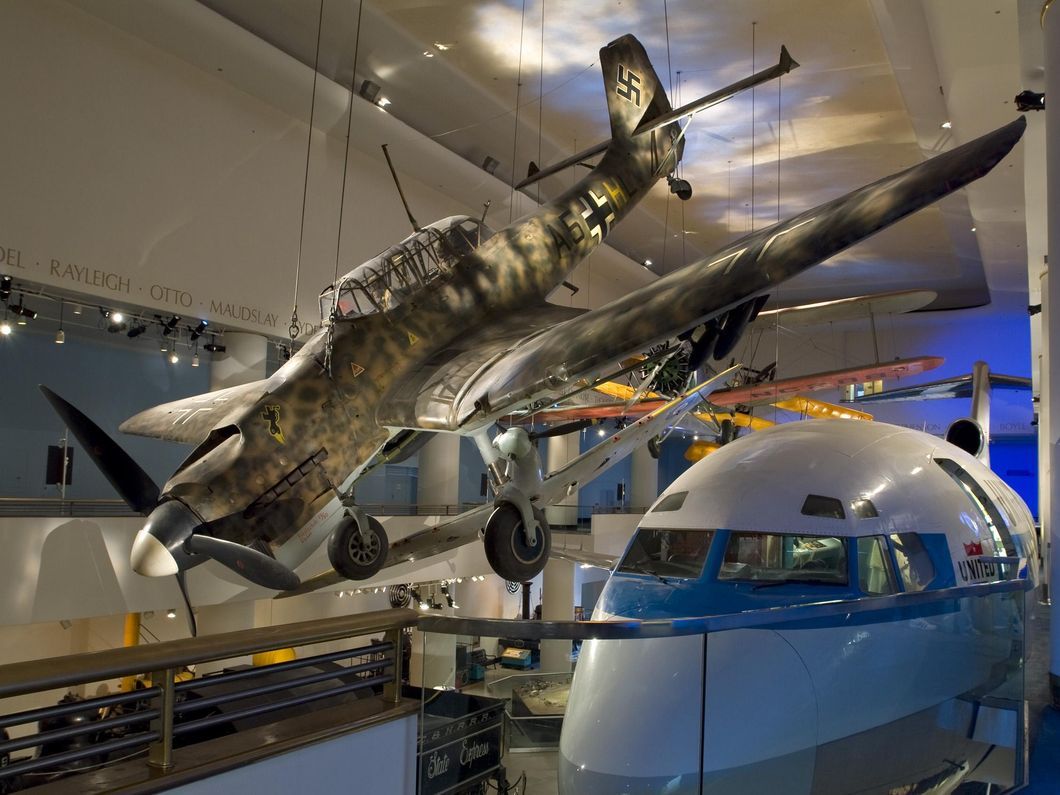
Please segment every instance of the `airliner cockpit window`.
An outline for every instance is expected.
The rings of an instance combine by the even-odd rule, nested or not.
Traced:
[[[665,578],[698,578],[702,573],[714,530],[665,529],[640,527],[626,554],[618,566],[617,571],[644,574]]]
[[[911,592],[921,591],[928,587],[935,576],[935,568],[930,556],[917,533],[899,533],[890,536],[898,566],[898,570],[902,580],[905,590]]]
[[[719,572],[719,580],[735,580],[782,584],[788,582],[835,584],[847,585],[848,581],[846,541],[838,537],[815,536],[740,531],[731,533],[723,563]]]

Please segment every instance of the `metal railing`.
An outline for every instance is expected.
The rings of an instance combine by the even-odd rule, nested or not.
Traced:
[[[0,742],[0,758],[16,751],[39,748],[37,756],[0,767],[0,783],[15,776],[39,771],[78,772],[68,766],[87,758],[105,759],[114,752],[132,749],[147,752],[149,765],[165,770],[173,766],[174,741],[192,737],[221,724],[274,713],[323,699],[369,690],[379,695],[382,705],[400,703],[402,671],[401,632],[415,624],[419,616],[412,610],[397,609],[254,629],[155,644],[0,665],[0,699],[149,672],[151,685],[143,689],[81,700],[0,716],[0,730],[35,723],[42,725],[76,717],[87,718],[59,728],[48,728]],[[245,656],[259,652],[362,637],[382,632],[383,641],[299,659],[177,682],[177,674],[188,666]],[[90,735],[89,743],[54,753],[45,753],[47,745],[68,741]],[[274,674],[296,672],[277,681]],[[247,687],[228,688],[235,683],[246,683]],[[275,698],[263,701],[259,697],[272,694]]]
[[[651,620],[626,619],[602,621],[533,621],[424,614],[419,617],[418,627],[422,632],[457,635],[518,638],[524,640],[609,640],[674,637],[707,634],[729,630],[766,627],[792,622],[865,613],[995,594],[1026,592],[1033,589],[1034,583],[1026,579],[999,581],[916,592],[905,592],[892,595],[863,597],[858,599],[820,602],[697,617]]]
[[[91,517],[140,516],[122,501],[113,499],[75,499],[55,497],[26,498],[21,497],[0,497],[0,516],[19,517]],[[457,504],[384,503],[359,505],[371,516],[424,516],[431,515],[454,516],[482,505],[476,501]]]

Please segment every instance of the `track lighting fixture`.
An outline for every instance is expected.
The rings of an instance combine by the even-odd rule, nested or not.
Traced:
[[[190,330],[190,340],[193,341],[197,340],[205,331],[208,324],[206,320],[200,320],[197,326]]]
[[[10,297],[13,281],[11,276],[6,275],[1,277],[0,278],[0,302],[7,303]]]
[[[375,103],[380,91],[380,86],[375,82],[366,79],[362,83],[359,93],[363,98],[370,102]]]
[[[60,308],[59,319],[59,327],[56,333],[55,340],[56,344],[65,344],[65,333],[63,327],[63,302],[60,297],[59,310]]]
[[[223,345],[216,344],[216,339],[212,334],[210,343],[203,345],[203,349],[208,352],[215,353],[222,353],[226,351],[226,347]]]

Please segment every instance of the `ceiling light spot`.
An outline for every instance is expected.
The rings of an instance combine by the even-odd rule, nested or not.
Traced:
[[[941,126],[942,129],[951,129],[952,125],[952,124],[949,120],[942,122],[940,126]]]
[[[430,50],[426,50],[424,51],[423,51],[422,55],[427,58],[433,58],[435,53]]]

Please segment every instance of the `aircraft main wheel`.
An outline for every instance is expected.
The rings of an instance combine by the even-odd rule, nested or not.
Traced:
[[[551,541],[550,534],[542,513],[535,508],[535,516],[540,524],[540,530],[536,535],[537,543],[531,547],[527,542],[521,515],[518,509],[510,503],[504,503],[496,508],[487,522],[483,540],[486,557],[493,571],[506,580],[517,582],[529,581],[542,571],[548,560]]]
[[[331,564],[338,573],[351,580],[362,580],[370,578],[381,570],[386,559],[389,547],[387,535],[381,523],[371,515],[367,517],[368,526],[364,535],[360,532],[356,519],[349,515],[333,532],[328,542],[328,554]]]

